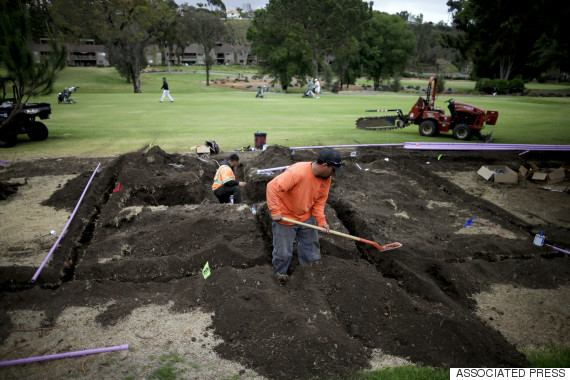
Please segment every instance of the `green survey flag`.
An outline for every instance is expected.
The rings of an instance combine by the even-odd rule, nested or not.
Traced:
[[[207,262],[202,270],[202,272],[204,279],[208,278],[209,277],[211,273],[209,265],[209,262]]]

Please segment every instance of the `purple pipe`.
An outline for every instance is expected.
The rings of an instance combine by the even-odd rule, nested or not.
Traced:
[[[566,254],[570,255],[570,251],[565,250],[548,244],[544,244],[556,250]]]
[[[125,345],[86,350],[55,354],[50,355],[18,359],[0,362],[0,367],[13,365],[24,364],[34,362],[72,357],[102,353],[113,351],[124,350],[128,350],[130,345],[126,344]]]
[[[281,167],[277,167],[273,168],[263,169],[257,170],[257,174],[263,173],[266,172],[270,172],[279,170],[283,170],[289,167],[290,166],[283,166]]]
[[[496,144],[474,143],[446,143],[406,142],[404,145],[404,149],[445,150],[512,150],[535,151],[570,151],[570,145],[542,145],[520,144]]]
[[[402,143],[397,143],[393,144],[369,144],[347,145],[340,145],[318,146],[313,146],[297,147],[293,147],[289,148],[292,150],[299,149],[308,149],[329,148],[335,148],[356,147],[365,147],[386,146],[404,146],[404,144]]]
[[[63,236],[71,222],[76,212],[80,205],[85,194],[101,163],[99,163],[96,168],[88,182],[75,208],[73,212],[69,218],[65,226],[55,243],[30,281],[31,283],[35,282],[41,271],[53,253]]]

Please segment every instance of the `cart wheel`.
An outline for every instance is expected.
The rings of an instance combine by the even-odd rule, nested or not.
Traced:
[[[48,135],[48,130],[46,126],[46,125],[41,122],[37,121],[35,121],[30,124],[27,133],[29,137],[32,141],[42,141],[47,139]]]

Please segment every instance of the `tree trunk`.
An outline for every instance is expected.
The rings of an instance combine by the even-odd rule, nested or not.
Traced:
[[[508,80],[510,76],[510,74],[512,70],[513,64],[513,60],[512,60],[510,55],[506,57],[502,59],[501,58],[499,70],[500,70],[500,79],[503,79]]]
[[[381,83],[380,76],[377,77],[375,77],[373,78],[374,86],[374,91],[379,91],[380,87],[380,81]]]
[[[318,53],[318,43],[317,45],[316,42],[313,45],[313,56],[314,74],[314,78],[319,78],[319,72]]]
[[[287,93],[288,85],[289,81],[287,75],[287,74],[282,72],[279,76],[280,78],[280,82],[282,89],[285,93]]]
[[[210,58],[208,55],[205,60],[206,74],[206,86],[210,86],[209,82],[210,72],[211,63]]]
[[[168,73],[171,73],[171,59],[170,61],[171,51],[169,47],[168,51],[167,62],[168,69]]]
[[[318,56],[319,48],[318,50],[319,45],[313,33],[311,33],[310,29],[307,29],[307,31],[310,36],[310,42],[312,49],[312,61],[314,69],[314,73],[313,78],[319,78],[318,76],[319,72],[318,61]]]
[[[205,46],[207,45],[203,46],[205,54],[206,77],[206,86],[210,86],[209,81],[211,68],[215,62],[210,53],[211,53],[214,47],[212,46]]]
[[[132,82],[133,80],[134,93],[142,93],[141,87],[140,84],[140,74],[136,73],[133,73]]]

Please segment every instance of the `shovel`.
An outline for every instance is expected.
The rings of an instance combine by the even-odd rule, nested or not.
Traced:
[[[380,251],[380,252],[398,248],[402,246],[402,244],[398,242],[390,243],[382,246],[375,242],[333,230],[329,230],[329,233],[361,242],[371,245]],[[317,226],[298,221],[283,217],[282,220],[288,222],[318,230],[318,231],[325,232],[326,230],[322,227]]]

